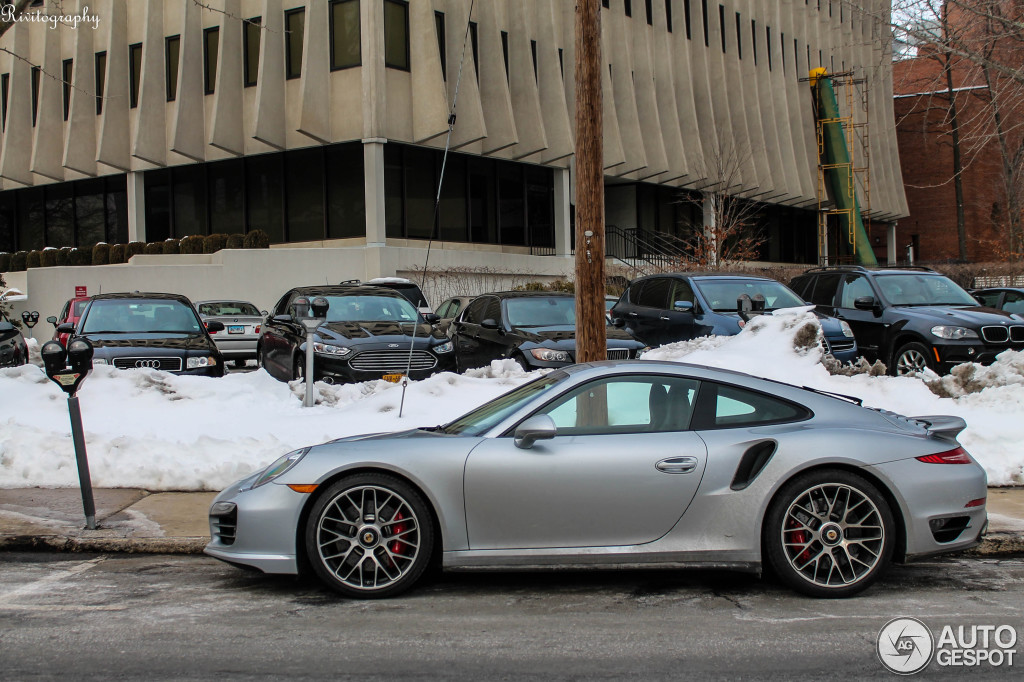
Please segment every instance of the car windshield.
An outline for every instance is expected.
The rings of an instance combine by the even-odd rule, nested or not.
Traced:
[[[978,302],[969,294],[953,281],[944,276],[935,274],[892,274],[890,275],[877,275],[876,281],[882,294],[892,305],[907,306],[952,305],[977,306]]]
[[[444,433],[474,436],[481,435],[516,411],[526,403],[568,377],[568,373],[561,371],[554,371],[516,388],[483,405],[440,428]]]
[[[419,315],[417,310],[408,299],[398,296],[376,296],[355,295],[351,296],[326,296],[329,306],[326,318],[326,322],[419,322]]]
[[[199,333],[201,329],[199,320],[191,307],[179,301],[171,299],[107,299],[94,301],[83,323],[81,333],[85,334],[114,333]]]
[[[85,308],[89,302],[89,299],[74,301],[72,315],[77,318],[81,316]]]
[[[523,298],[511,298],[506,300],[506,309],[508,324],[513,327],[543,327],[575,324],[575,297],[525,297]]]
[[[792,290],[778,282],[767,280],[738,279],[694,280],[694,284],[714,311],[737,311],[737,300],[743,293],[753,298],[756,294],[764,295],[766,311],[807,305]]]
[[[202,316],[254,316],[259,317],[260,313],[254,305],[246,302],[228,301],[222,301],[220,302],[211,302],[199,304],[198,311]]]

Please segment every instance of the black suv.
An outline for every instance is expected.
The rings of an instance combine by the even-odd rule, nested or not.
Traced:
[[[306,331],[297,315],[301,313],[295,306],[296,298],[324,297],[329,305],[325,321],[317,328],[313,337],[315,358],[314,378],[331,384],[374,380],[408,373],[412,379],[421,379],[435,373],[454,369],[454,344],[435,326],[439,318],[433,314],[421,314],[408,298],[395,289],[346,283],[339,285],[324,285],[293,288],[283,295],[264,325],[257,349],[258,362],[275,378],[284,381],[302,378],[305,369]]]
[[[861,352],[869,361],[880,360],[887,365],[892,374],[903,375],[922,371],[926,367],[940,374],[948,373],[951,368],[964,362],[991,363],[999,353],[1007,349],[1024,350],[1024,318],[996,309],[979,306],[977,301],[953,281],[935,271],[922,267],[890,268],[870,268],[859,266],[842,266],[812,269],[792,280],[791,288],[821,311],[846,321],[852,329]]]

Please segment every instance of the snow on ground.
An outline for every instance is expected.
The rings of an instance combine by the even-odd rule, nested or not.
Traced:
[[[98,366],[79,391],[93,483],[96,487],[136,487],[152,490],[217,490],[297,447],[348,435],[442,424],[531,378],[509,359],[462,375],[444,373],[408,385],[402,417],[398,416],[402,387],[381,381],[335,386],[317,383],[318,404],[310,409],[301,407],[302,387],[276,381],[263,371],[236,373],[217,379],[173,375],[151,370],[124,371]],[[950,377],[900,378],[862,374],[839,376],[830,374],[821,362],[816,318],[805,309],[755,319],[739,336],[704,338],[651,350],[646,358],[706,364],[862,398],[866,405],[885,408],[907,415],[957,414],[969,423],[960,441],[986,467],[992,485],[1024,484],[1024,353],[1008,351],[991,367],[965,366]],[[0,370],[0,487],[73,487],[79,485],[65,396],[35,365]]]

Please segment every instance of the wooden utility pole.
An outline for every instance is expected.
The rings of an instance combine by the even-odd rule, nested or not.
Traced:
[[[605,309],[605,252],[601,68],[601,2],[597,0],[576,0],[575,35],[575,124],[576,140],[575,161],[576,167],[575,286],[576,308],[576,362],[587,362],[607,359]]]

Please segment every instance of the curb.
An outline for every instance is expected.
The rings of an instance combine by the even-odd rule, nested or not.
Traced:
[[[208,538],[92,538],[61,536],[57,535],[49,536],[15,535],[17,536],[0,536],[0,551],[46,551],[76,553],[118,553],[141,554],[202,554],[204,548],[209,541]]]

